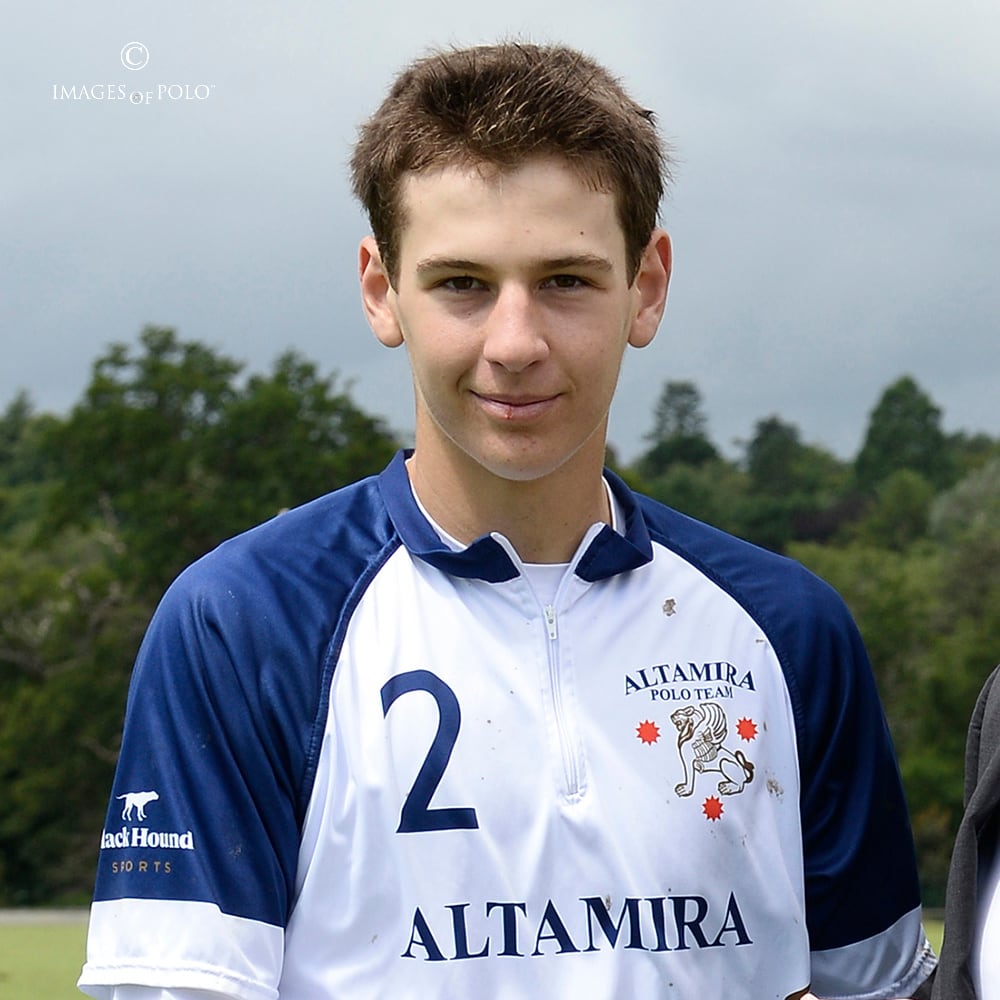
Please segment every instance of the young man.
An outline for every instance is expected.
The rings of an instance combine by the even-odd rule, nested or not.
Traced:
[[[434,55],[407,68],[362,133],[353,158],[354,182],[375,232],[360,245],[360,283],[366,315],[381,343],[408,349],[416,401],[416,443],[381,475],[292,511],[226,544],[188,570],[164,597],[139,656],[102,852],[83,989],[113,1000],[512,997],[803,997],[910,997],[934,966],[922,931],[912,845],[895,761],[864,650],[839,598],[803,569],[648,501],[602,470],[608,412],[624,351],[652,340],[666,302],[671,242],[656,225],[665,162],[652,120],[601,67],[569,49],[503,45]]]

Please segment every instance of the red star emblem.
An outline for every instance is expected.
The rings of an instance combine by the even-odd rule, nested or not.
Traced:
[[[656,724],[647,720],[638,725],[636,729],[638,739],[647,745],[655,743],[659,740],[660,734],[660,729]]]
[[[721,818],[724,810],[721,800],[715,796],[709,796],[703,804],[703,812],[708,819],[714,822]]]
[[[736,728],[739,735],[743,740],[748,742],[753,740],[757,737],[758,730],[757,726],[753,720],[748,718],[741,718],[738,722]]]

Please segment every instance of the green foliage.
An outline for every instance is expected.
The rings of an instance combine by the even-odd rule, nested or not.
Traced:
[[[170,328],[147,327],[140,337],[142,352],[133,354],[126,345],[115,345],[95,363],[92,383],[67,420],[49,430],[44,447],[63,470],[50,502],[45,528],[53,532],[70,525],[105,523],[119,535],[124,545],[121,572],[155,595],[185,566],[223,540],[279,512],[381,469],[398,446],[379,420],[360,412],[346,392],[337,390],[335,377],[321,377],[314,366],[291,353],[281,356],[269,376],[254,375],[242,386],[237,380],[241,365],[198,344],[181,342]]]
[[[791,541],[825,539],[835,534],[852,511],[847,495],[848,467],[825,449],[801,442],[798,428],[773,415],[758,422],[740,465],[723,459],[705,433],[706,422],[697,388],[690,382],[667,382],[660,396],[651,433],[652,447],[639,458],[634,469],[646,492],[670,506],[776,551],[783,551]]]
[[[675,465],[696,467],[719,460],[719,453],[707,436],[707,421],[700,392],[691,381],[668,381],[664,386],[655,408],[653,429],[645,436],[652,443],[650,448],[638,461],[637,466],[639,473],[648,479],[654,479],[663,475]]]
[[[957,478],[961,478],[975,471],[993,459],[1000,459],[1000,442],[983,433],[970,434],[960,431],[948,436],[948,447],[957,471]]]
[[[68,532],[54,549],[28,548],[14,539],[0,557],[0,905],[22,905],[84,893],[96,856],[96,832],[100,830],[115,758],[129,672],[149,611],[135,601],[115,576],[109,556],[115,544],[114,538]]]
[[[91,888],[98,841],[116,760],[130,667],[153,607],[167,583],[185,565],[227,537],[287,508],[383,468],[397,446],[380,421],[362,412],[336,382],[291,352],[279,358],[271,373],[240,381],[241,365],[200,344],[181,341],[171,329],[147,327],[137,349],[115,344],[95,364],[90,385],[66,419],[35,415],[25,394],[18,395],[0,420],[0,757],[0,905],[23,905],[56,900],[86,900]]]
[[[744,530],[744,522],[741,517],[741,505],[747,493],[747,476],[735,464],[718,459],[711,462],[694,465],[676,462],[654,479],[640,481],[637,486],[652,497],[686,514],[739,535]]]
[[[939,495],[930,510],[931,531],[935,539],[943,544],[953,545],[971,541],[978,538],[986,539],[994,535],[1000,522],[1000,455],[971,472],[951,489]]]
[[[864,443],[855,461],[855,471],[859,487],[870,492],[893,472],[904,469],[918,473],[938,489],[954,482],[956,471],[955,456],[941,427],[941,410],[910,376],[904,376],[888,387],[871,413]]]
[[[856,618],[870,655],[896,745],[909,798],[927,905],[941,905],[954,832],[961,816],[964,750],[968,721],[979,690],[1000,654],[1000,464],[987,464],[932,501],[930,484],[914,472],[899,469],[883,481],[878,501],[850,544],[842,546],[792,546],[791,553],[834,585],[843,595]]]
[[[44,504],[45,487],[55,470],[44,454],[41,441],[56,418],[36,415],[28,395],[21,391],[0,417],[0,533],[37,518]]]
[[[704,410],[704,404],[700,391],[694,383],[688,380],[666,381],[654,409],[652,430],[645,436],[650,440],[657,441],[675,437],[707,437],[708,422]]]
[[[226,531],[233,532],[284,509],[381,470],[398,447],[381,422],[357,409],[346,392],[337,390],[335,378],[321,378],[313,365],[289,351],[278,359],[270,376],[253,376],[206,438],[219,488],[225,490],[225,506],[231,519]]]
[[[931,504],[934,497],[934,488],[921,474],[908,469],[900,469],[893,472],[878,484],[874,503],[856,529],[857,535],[870,544],[901,552],[926,535],[927,531]]]

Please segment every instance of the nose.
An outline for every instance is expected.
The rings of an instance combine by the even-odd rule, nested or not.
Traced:
[[[486,320],[483,354],[488,361],[516,373],[524,370],[548,356],[549,348],[545,333],[543,317],[529,289],[519,286],[506,286],[501,288]]]

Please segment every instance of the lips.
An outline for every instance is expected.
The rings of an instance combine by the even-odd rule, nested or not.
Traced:
[[[494,396],[474,392],[473,396],[477,399],[482,409],[494,416],[507,422],[532,420],[544,415],[555,405],[559,395],[523,397],[519,396]]]

